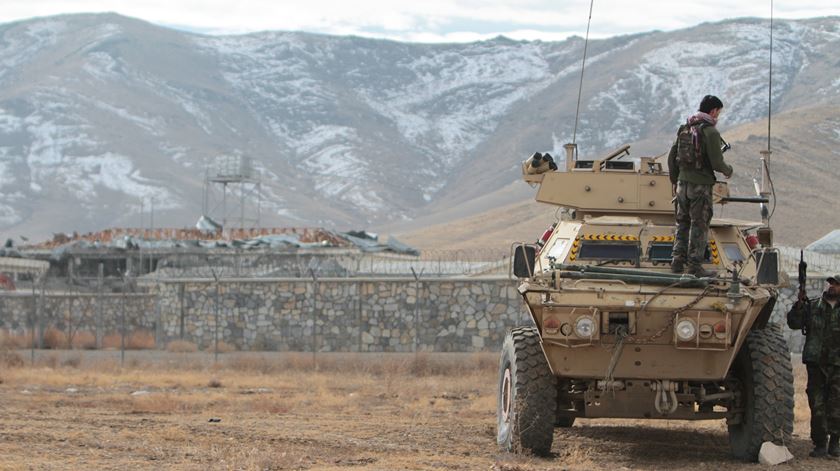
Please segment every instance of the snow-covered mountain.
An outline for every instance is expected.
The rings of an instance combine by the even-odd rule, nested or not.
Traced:
[[[0,25],[0,234],[9,235],[92,230],[110,226],[137,226],[143,201],[154,199],[157,226],[190,226],[202,212],[202,190],[208,165],[221,155],[250,157],[262,176],[262,224],[368,226],[405,221],[491,193],[517,179],[517,163],[535,150],[559,150],[572,136],[583,42],[580,37],[561,42],[519,42],[501,38],[478,43],[433,45],[283,32],[213,37],[172,30],[112,14],[50,17]],[[596,154],[626,142],[645,153],[666,151],[674,128],[707,92],[720,95],[726,104],[724,128],[763,119],[767,113],[768,22],[746,18],[681,30],[618,37],[590,42],[577,139],[583,155]],[[774,112],[840,103],[840,21],[828,18],[775,23]],[[840,147],[840,126],[827,126],[825,150],[830,154]]]

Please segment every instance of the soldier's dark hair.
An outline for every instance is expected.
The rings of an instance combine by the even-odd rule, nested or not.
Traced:
[[[712,109],[723,108],[723,104],[721,100],[717,97],[712,95],[705,95],[701,101],[698,111],[705,113],[709,113]]]

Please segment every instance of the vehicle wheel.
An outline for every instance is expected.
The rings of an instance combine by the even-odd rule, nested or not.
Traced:
[[[506,336],[501,353],[497,410],[497,442],[502,450],[519,453],[525,451],[544,456],[550,452],[557,407],[557,382],[550,370],[541,347],[537,329],[532,327],[521,327],[512,330]]]
[[[789,351],[778,325],[769,323],[765,328],[753,330],[749,333],[733,364],[731,373],[739,385],[740,396],[736,401],[735,406],[744,410],[740,423],[728,425],[730,446],[734,456],[742,460],[756,461],[761,445],[767,440],[781,445],[791,443],[794,401],[793,376]]]
[[[567,428],[572,427],[575,421],[575,417],[558,417],[555,423],[555,427],[562,428]]]

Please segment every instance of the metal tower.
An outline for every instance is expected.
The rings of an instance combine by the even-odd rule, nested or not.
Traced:
[[[260,226],[261,208],[261,180],[259,171],[255,170],[252,158],[236,155],[218,157],[212,165],[206,168],[204,188],[203,214],[221,223],[224,229],[235,227],[244,228]]]

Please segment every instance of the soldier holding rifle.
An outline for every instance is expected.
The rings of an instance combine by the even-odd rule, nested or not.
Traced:
[[[806,390],[811,414],[811,438],[814,444],[814,449],[809,455],[813,457],[840,457],[840,275],[826,278],[826,288],[821,297],[809,300],[805,291],[806,271],[807,266],[804,261],[800,261],[798,301],[793,305],[787,316],[788,326],[793,329],[801,329],[806,337],[802,358],[806,366],[808,377]]]

